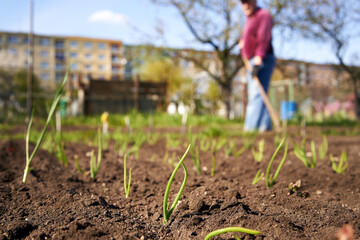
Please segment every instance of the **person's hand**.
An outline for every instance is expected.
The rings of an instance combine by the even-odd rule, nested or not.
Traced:
[[[253,68],[252,72],[252,76],[255,77],[257,76],[260,70],[263,63],[262,58],[261,56],[255,56],[253,60],[254,65]]]
[[[255,56],[253,61],[254,65],[261,66],[263,63],[262,57],[260,56]]]
[[[261,66],[260,65],[257,65],[253,66],[252,72],[252,76],[254,77],[258,77],[257,76],[261,68]]]

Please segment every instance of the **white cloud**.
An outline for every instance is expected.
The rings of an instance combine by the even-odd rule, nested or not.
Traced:
[[[97,11],[90,15],[88,19],[91,22],[99,22],[115,24],[128,25],[129,21],[128,17],[119,13],[116,13],[109,10],[99,10],[101,11]]]

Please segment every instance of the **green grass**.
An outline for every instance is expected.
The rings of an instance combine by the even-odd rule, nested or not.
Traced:
[[[131,127],[136,128],[148,127],[149,125],[150,118],[152,118],[153,126],[156,127],[182,126],[182,115],[170,115],[166,113],[156,113],[151,116],[150,114],[146,113],[142,113],[135,111],[133,111],[127,114],[109,114],[109,127],[115,126],[118,127],[125,127],[125,116],[129,116]],[[189,115],[187,121],[187,125],[196,126],[202,126],[207,125],[210,123],[214,124],[214,127],[218,126],[227,125],[235,125],[237,126],[243,122],[239,120],[229,120],[225,118],[217,116],[207,115]],[[67,117],[63,122],[64,125],[74,125],[99,126],[101,122],[100,119],[101,115],[84,116],[72,117]]]

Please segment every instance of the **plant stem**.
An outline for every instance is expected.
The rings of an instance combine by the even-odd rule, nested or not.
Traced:
[[[67,82],[68,76],[70,69],[71,65],[70,65],[65,75],[63,82],[62,82],[58,91],[56,94],[50,109],[45,125],[38,139],[34,149],[29,158],[29,150],[28,146],[30,137],[30,132],[31,126],[30,122],[28,127],[26,139],[27,143],[26,142],[27,147],[26,160],[26,166],[25,168],[22,182],[25,183],[27,178],[30,166],[30,165],[38,150],[43,140],[48,127],[51,121],[51,119],[55,112],[57,106],[61,98],[62,92],[66,82]],[[33,113],[30,120],[32,122],[33,117]]]
[[[288,143],[286,143],[286,146],[283,158],[280,163],[274,175],[275,176],[271,176],[270,171],[272,165],[275,158],[279,151],[282,147],[284,143],[286,138],[283,138],[274,153],[268,165],[266,173],[266,186],[269,188],[273,186],[274,185],[281,168],[283,165],[285,161],[287,154],[288,147]]]
[[[130,167],[129,177],[129,181],[127,185],[127,178],[126,161],[126,155],[125,153],[124,160],[124,185],[125,195],[127,199],[128,197],[130,192],[131,180],[132,170]]]
[[[224,228],[216,230],[208,234],[204,239],[204,240],[208,240],[213,237],[224,233],[233,232],[240,232],[255,235],[261,234],[261,232],[259,231],[249,229],[240,227],[226,227],[228,228]]]
[[[163,222],[165,226],[175,208],[178,202],[185,187],[185,185],[187,181],[188,173],[186,167],[183,163],[183,161],[185,158],[191,146],[192,145],[189,145],[186,151],[173,171],[171,176],[168,182],[166,190],[164,195],[163,210],[164,218]],[[184,179],[179,191],[173,203],[170,208],[169,210],[168,207],[168,197],[172,183],[177,172],[181,164],[181,166],[183,166],[185,173]]]

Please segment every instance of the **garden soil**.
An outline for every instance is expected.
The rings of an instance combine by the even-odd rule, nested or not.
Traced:
[[[273,133],[260,134],[256,138],[255,144],[262,139],[266,140],[264,157],[261,163],[255,161],[250,150],[246,150],[241,156],[226,156],[223,148],[215,154],[215,174],[211,177],[212,153],[200,151],[202,174],[198,174],[190,155],[185,158],[184,162],[189,172],[187,183],[179,202],[167,225],[163,225],[163,203],[165,190],[174,166],[163,161],[167,150],[170,159],[173,155],[182,157],[188,144],[184,139],[177,147],[167,148],[166,138],[162,138],[153,145],[143,144],[137,160],[132,154],[127,160],[127,168],[132,170],[132,178],[130,196],[126,198],[124,192],[123,157],[114,148],[114,142],[110,143],[108,150],[103,150],[101,167],[94,181],[89,176],[90,151],[94,150],[96,156],[98,148],[85,144],[71,143],[64,145],[70,164],[65,168],[54,155],[44,150],[40,150],[31,164],[32,170],[28,177],[26,184],[21,183],[25,165],[25,142],[17,140],[0,142],[0,239],[167,239],[172,240],[203,239],[210,232],[220,228],[231,227],[242,227],[260,231],[260,235],[253,236],[241,233],[237,234],[240,239],[336,239],[336,234],[343,225],[350,224],[354,230],[355,239],[360,239],[360,138],[356,136],[328,136],[329,153],[338,157],[343,149],[348,153],[349,164],[345,174],[334,173],[328,156],[323,160],[319,160],[316,168],[307,168],[293,153],[293,142],[301,143],[298,128],[290,132],[288,156],[275,184],[272,188],[267,188],[264,178],[253,187],[252,181],[259,168],[264,172],[275,149]],[[169,201],[171,204],[184,178],[184,170],[180,168],[172,185]],[[321,133],[318,128],[310,128],[306,148],[310,151],[310,139],[314,140],[318,147],[322,141]],[[301,188],[291,194],[288,185],[301,179]],[[75,168],[74,155],[78,156],[80,166],[85,170],[85,176]],[[211,239],[235,239],[234,233],[226,233]],[[275,171],[283,155],[281,150],[271,170]],[[242,139],[238,137],[228,139],[235,140],[238,150],[242,144]],[[170,129],[175,132],[181,129]]]

